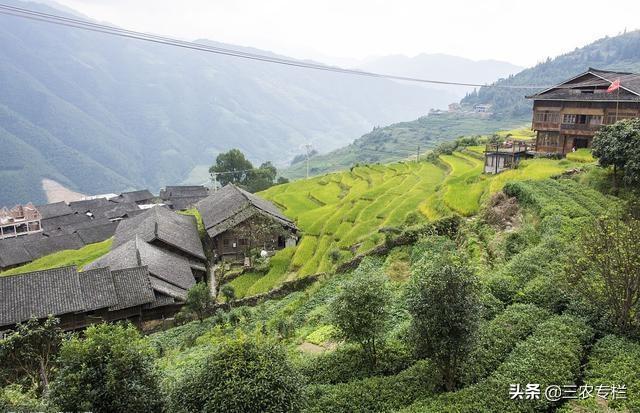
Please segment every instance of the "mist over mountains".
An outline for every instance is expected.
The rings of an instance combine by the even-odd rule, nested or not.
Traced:
[[[294,68],[175,48],[0,15],[0,145],[3,149],[3,160],[0,164],[0,205],[29,201],[45,202],[41,184],[43,178],[52,179],[73,190],[90,194],[145,187],[155,190],[164,185],[206,180],[206,168],[219,152],[238,147],[256,162],[267,160],[284,163],[297,154],[302,143],[312,141],[317,148],[326,151],[342,146],[375,126],[417,117],[454,100],[453,94],[390,81]],[[10,0],[8,4],[62,15],[67,12],[46,5]],[[264,51],[210,42],[219,46],[268,54]]]

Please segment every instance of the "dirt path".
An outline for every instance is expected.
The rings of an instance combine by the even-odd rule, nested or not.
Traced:
[[[42,181],[42,187],[46,194],[49,203],[53,203],[63,201],[69,202],[81,200],[85,198],[85,195],[71,190],[65,187],[59,183],[53,180],[44,178]]]

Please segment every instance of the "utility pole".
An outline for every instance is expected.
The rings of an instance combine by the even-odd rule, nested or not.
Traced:
[[[416,162],[418,163],[420,160],[420,145],[418,145],[417,150]]]
[[[306,177],[308,180],[309,176],[309,166],[310,152],[312,148],[312,144],[310,143],[308,143],[304,145],[306,156]]]
[[[212,172],[211,175],[213,183],[214,192],[217,192],[218,186],[217,177],[218,173],[214,172]]]

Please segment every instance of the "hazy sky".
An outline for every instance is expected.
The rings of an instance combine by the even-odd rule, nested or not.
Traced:
[[[492,0],[473,1],[451,0],[443,1],[409,0],[179,0],[57,0],[93,18],[110,22],[129,29],[189,39],[204,38],[229,43],[260,48],[300,58],[311,58],[332,63],[348,64],[349,60],[391,54],[445,53],[476,59],[499,59],[526,66],[584,45],[601,37],[639,28],[640,0],[620,0],[610,4],[590,0],[570,1],[554,0],[512,1]]]

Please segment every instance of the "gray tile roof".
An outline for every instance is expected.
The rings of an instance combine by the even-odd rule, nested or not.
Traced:
[[[109,308],[112,312],[118,310],[145,304],[151,303],[155,300],[155,296],[150,284],[149,273],[146,267],[134,267],[111,271],[118,301],[117,304]]]
[[[200,201],[207,196],[202,197],[200,196],[198,197],[190,197],[174,198],[170,200],[166,201],[166,204],[170,206],[174,210],[184,210],[192,208]]]
[[[546,100],[611,101],[629,101],[640,102],[640,74],[636,74],[628,72],[612,71],[590,68],[585,72],[580,74],[553,87],[526,97],[531,99]],[[618,92],[610,93],[601,93],[607,88],[619,78],[621,87]],[[600,89],[600,93],[579,93],[579,89]]]
[[[148,201],[152,201],[155,197],[149,190],[146,189],[142,190],[121,193],[118,197],[111,199],[117,202],[132,203],[143,202]]]
[[[209,195],[207,187],[199,185],[201,186],[168,186],[164,189],[160,191],[160,198],[163,200],[172,200],[178,198],[192,198],[194,197],[203,198]]]
[[[99,268],[91,270],[85,271],[79,273],[80,284],[85,302],[83,311],[91,311],[104,308],[111,307],[118,305],[118,297],[116,291],[112,274],[109,268]]]
[[[270,202],[233,185],[228,183],[228,185],[199,202],[196,206],[202,217],[205,228],[210,237],[214,237],[232,227],[258,213],[269,217],[289,228],[293,229],[297,229],[293,221],[286,217],[275,205]]]
[[[172,285],[176,289],[181,290],[180,294],[184,293],[195,284],[195,279],[191,267],[190,261],[186,258],[153,245],[147,243],[137,237],[113,249],[107,254],[96,261],[86,266],[85,269],[90,269],[108,266],[113,269],[118,269],[129,268],[139,266],[147,266],[149,272],[152,276]]]
[[[155,277],[151,276],[150,281],[154,291],[158,292],[162,294],[181,301],[186,301],[187,295],[187,290],[182,288],[177,287],[174,285]]]
[[[85,213],[94,209],[110,205],[112,203],[105,198],[97,198],[95,199],[86,200],[71,202],[70,201],[69,206],[74,212]]]
[[[89,223],[91,220],[91,218],[83,213],[74,213],[72,214],[45,219],[41,220],[42,227],[45,233],[54,232],[52,231],[61,230],[65,231],[69,226],[76,225],[82,223]]]
[[[78,235],[84,244],[90,244],[104,241],[110,238],[114,235],[118,222],[107,222],[85,228],[80,229],[76,231]]]
[[[40,213],[43,219],[53,218],[65,215],[72,214],[73,210],[63,201],[60,202],[36,206],[37,209]]]
[[[78,234],[66,234],[48,237],[47,237],[34,241],[26,242],[24,246],[34,261],[36,259],[52,253],[64,250],[72,250],[82,248],[84,244]]]
[[[82,311],[85,307],[84,297],[81,291],[79,277],[74,267],[66,267],[51,270],[41,271],[18,275],[0,277],[0,326],[9,325],[25,321],[32,317],[43,318],[51,314],[55,316]]]
[[[92,209],[91,212],[95,218],[100,218],[111,219],[122,218],[128,215],[129,211],[139,211],[140,209],[136,203],[132,202],[125,202],[119,203],[111,202],[110,204],[105,206]]]
[[[193,257],[202,260],[206,259],[197,228],[197,223],[195,217],[178,214],[165,208],[159,207],[147,209],[144,213],[120,222],[116,230],[114,237],[114,247],[117,247],[137,237],[147,242],[158,240],[172,247],[176,248]]]
[[[0,269],[24,264],[34,260],[21,242],[16,241],[14,242],[0,242]]]

